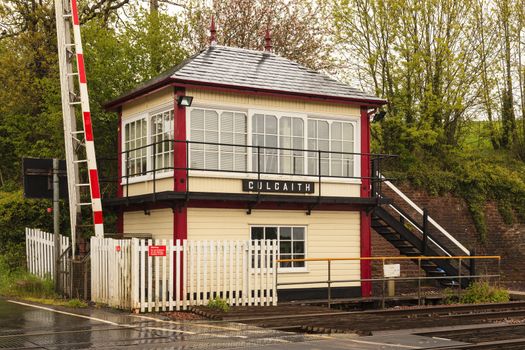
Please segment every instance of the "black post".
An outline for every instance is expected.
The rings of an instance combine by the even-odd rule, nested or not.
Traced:
[[[378,183],[380,180],[378,177],[378,170],[377,166],[378,158],[374,158],[371,162],[371,174],[372,192],[372,196],[376,197],[380,195],[379,189],[378,187]]]
[[[469,272],[471,276],[475,276],[476,274],[476,259],[470,258],[469,261]],[[470,252],[470,256],[476,256],[476,254],[475,249],[471,249]],[[473,283],[471,278],[469,282]]]
[[[427,248],[428,232],[428,213],[427,208],[424,208],[423,211],[423,234],[422,247],[421,252],[422,250],[423,255],[426,255]]]
[[[60,270],[60,255],[61,249],[60,244],[59,213],[59,159],[53,157],[53,172],[52,170],[53,178],[53,215],[54,237],[54,279],[55,290],[57,293],[61,293],[60,288],[59,278]]]
[[[321,163],[321,150],[318,150],[318,180],[319,184],[318,188],[319,194],[318,192],[318,197],[321,198]]]
[[[261,183],[261,165],[260,152],[261,148],[258,144],[257,149],[257,173],[258,179],[257,183],[258,193],[257,199],[259,200],[260,195]]]
[[[157,143],[155,142],[152,144],[153,150],[152,154],[153,158],[153,198],[154,202],[156,199],[156,171],[157,173],[156,164],[156,147]]]

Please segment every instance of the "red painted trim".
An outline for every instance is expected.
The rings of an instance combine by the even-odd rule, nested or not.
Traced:
[[[83,54],[79,53],[77,55],[77,66],[78,70],[79,78],[80,83],[87,83],[86,76],[84,61]]]
[[[186,140],[186,108],[178,105],[177,100],[179,96],[185,96],[185,89],[176,89],[174,95],[174,140]],[[180,169],[186,168],[187,164],[186,144],[182,142],[176,142],[174,148],[174,167]],[[187,176],[187,172],[184,170],[175,170],[174,175],[174,191],[179,192],[186,192]]]
[[[77,1],[75,0],[71,0],[71,4],[73,23],[75,25],[79,25],[79,19],[78,12]]]
[[[85,137],[86,141],[93,141],[93,135],[92,122],[90,112],[83,112],[84,119]]]
[[[360,214],[360,243],[361,257],[371,257],[371,214],[367,212],[363,209]],[[361,152],[368,154],[370,153],[370,121],[367,106],[361,106]],[[360,192],[361,197],[370,197],[371,192],[369,176],[370,176],[370,157],[367,155],[361,155],[361,176],[363,177]],[[361,279],[367,279],[371,278],[371,262],[369,261],[361,260]],[[362,296],[367,297],[371,295],[372,287],[371,282],[362,282],[361,287]]]
[[[178,97],[185,95],[185,88],[174,88],[173,98],[174,110],[174,140],[187,140],[186,129],[186,108],[178,105]],[[184,240],[188,238],[187,224],[187,207],[174,208],[173,215],[173,240]],[[187,144],[178,141],[174,146],[174,167],[180,169],[186,168],[187,164]],[[187,184],[187,172],[183,170],[174,170],[174,191],[181,192],[185,192]],[[183,259],[181,259],[181,263],[178,267],[180,274],[180,292],[183,293],[183,272],[184,270]],[[175,260],[173,265],[177,266]]]
[[[104,104],[105,110],[113,110],[122,105],[157,91],[161,90],[168,85],[181,88],[192,88],[211,91],[230,93],[235,93],[243,95],[275,97],[281,98],[285,97],[294,100],[320,102],[342,104],[346,105],[359,106],[365,105],[373,107],[382,106],[388,102],[382,99],[375,100],[354,98],[348,98],[333,96],[326,96],[319,94],[313,94],[295,93],[286,91],[266,89],[259,89],[251,87],[234,86],[212,83],[206,83],[188,80],[166,78],[166,79],[146,88],[139,90]]]
[[[102,211],[95,211],[93,214],[93,218],[94,224],[102,224],[103,222],[103,216]]]
[[[90,169],[89,172],[92,197],[94,199],[100,198],[100,190],[98,177],[98,173],[96,169]]]
[[[123,188],[121,184],[122,174],[123,176],[122,169],[122,133],[122,108],[119,108],[118,116],[117,139],[117,163],[118,161],[117,168],[118,174],[117,193],[117,197],[120,198],[123,196]]]

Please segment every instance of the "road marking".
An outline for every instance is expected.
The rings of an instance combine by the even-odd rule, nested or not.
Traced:
[[[6,300],[12,303],[35,308],[56,313],[62,314],[75,317],[87,319],[108,324],[112,325],[126,328],[130,328],[139,330],[142,329],[161,330],[171,332],[190,334],[197,334],[194,332],[186,331],[154,327],[139,327],[132,325],[125,324],[121,324],[114,322],[94,317],[63,311],[47,307],[32,304],[11,300]]]
[[[189,325],[189,323],[167,320],[163,320],[152,317],[145,316],[139,315],[131,315],[131,316],[148,320],[156,321],[157,322],[173,324],[180,325]],[[199,327],[210,328],[227,330],[234,331],[241,331],[241,329],[230,327],[219,326],[211,325],[204,323],[191,323],[192,328],[193,327]]]
[[[364,340],[348,339],[353,342],[366,344],[375,345],[387,346],[404,348],[409,349],[421,349],[421,347],[405,345],[397,344],[386,343],[378,342],[366,341]]]

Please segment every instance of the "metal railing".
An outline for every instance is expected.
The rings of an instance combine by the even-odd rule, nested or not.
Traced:
[[[183,140],[163,140],[142,146],[122,151],[120,155],[123,161],[123,174],[117,178],[118,184],[124,187],[123,197],[129,198],[129,186],[134,183],[133,179],[142,176],[150,176],[144,181],[152,181],[153,195],[157,194],[156,187],[156,181],[163,172],[175,171],[184,171],[186,176],[186,192],[190,192],[190,171],[219,172],[227,174],[238,173],[256,175],[257,181],[261,181],[261,176],[283,175],[292,177],[300,177],[315,180],[318,185],[318,194],[321,198],[322,179],[328,178],[343,179],[369,180],[375,182],[384,180],[375,176],[357,176],[353,170],[360,167],[362,157],[366,157],[368,165],[373,161],[379,164],[383,159],[394,157],[395,155],[349,152],[330,151],[295,148],[263,146]],[[201,152],[212,152],[217,154],[217,166],[201,167],[191,165],[192,151]],[[243,156],[244,162],[242,169],[227,169],[220,164],[221,152],[233,154],[232,149],[243,151],[237,153]],[[167,165],[157,166],[157,154],[173,154],[173,164],[177,164],[178,147],[184,147],[185,159],[184,166]],[[282,159],[289,159],[292,171],[279,171]],[[137,159],[143,168],[136,172],[130,168],[130,164]],[[340,163],[340,173],[336,173],[331,170],[333,165]],[[157,146],[162,145],[170,150],[166,152],[157,152]],[[316,160],[316,165],[314,171],[309,170],[310,160]],[[275,167],[267,166],[267,162],[271,157],[275,162]],[[259,188],[257,192],[258,197],[261,192]],[[199,146],[203,149],[195,149]],[[225,149],[231,149],[226,152]]]
[[[327,303],[330,308],[332,304],[332,285],[343,283],[382,282],[382,297],[381,304],[384,309],[386,299],[385,290],[387,281],[417,281],[417,295],[418,305],[421,305],[421,290],[423,281],[458,280],[454,284],[457,288],[457,293],[460,297],[462,286],[462,280],[491,279],[497,278],[498,285],[499,285],[501,274],[501,256],[401,256],[393,257],[366,257],[344,258],[314,258],[292,259],[277,259],[275,263],[312,262],[327,262],[326,268],[327,280],[295,282],[278,282],[278,274],[276,274],[276,285],[278,289],[281,286],[320,284],[326,284],[327,288]],[[332,279],[333,262],[344,261],[380,261],[383,273],[386,262],[417,260],[418,272],[418,276],[410,277],[383,277],[336,280]],[[430,261],[432,260],[452,260],[457,262],[458,268],[458,274],[454,276],[445,275],[443,276],[426,276],[422,267],[422,261]],[[497,274],[476,274],[474,262],[477,260],[497,260]],[[465,260],[470,261],[470,269],[468,269],[468,275],[463,274],[462,265]]]

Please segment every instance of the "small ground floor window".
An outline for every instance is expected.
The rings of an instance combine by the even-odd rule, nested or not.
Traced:
[[[302,259],[306,257],[306,226],[251,226],[251,240],[277,240],[279,244],[279,259]],[[279,264],[281,268],[293,270],[294,269],[304,269],[305,265],[305,262],[283,262]]]

